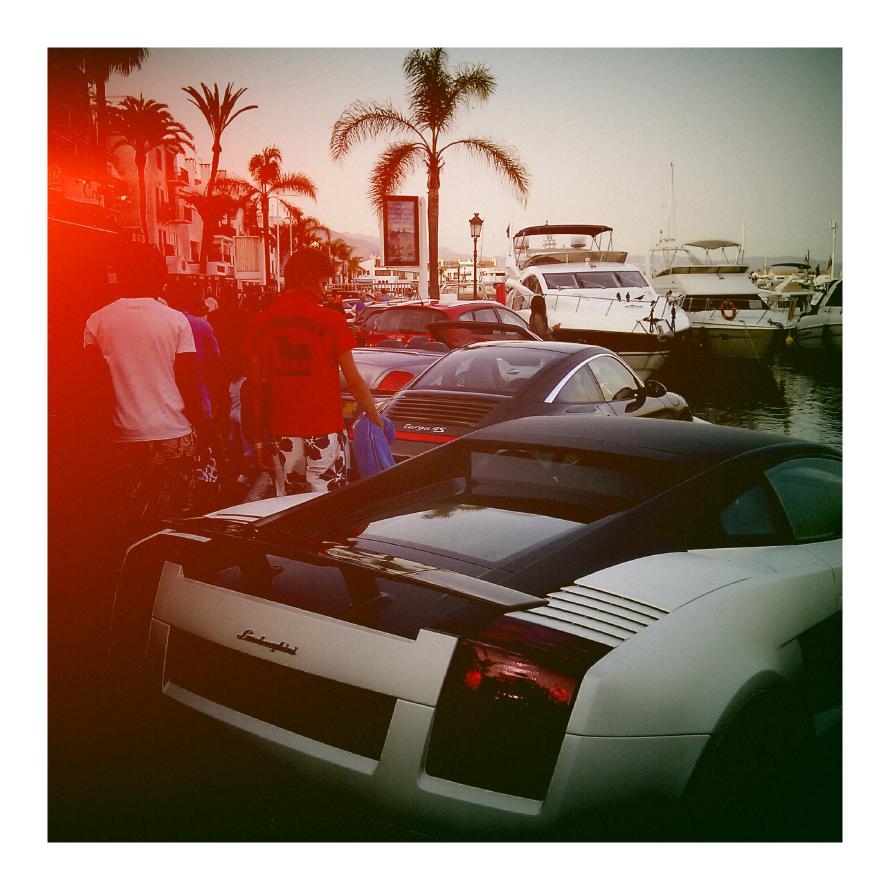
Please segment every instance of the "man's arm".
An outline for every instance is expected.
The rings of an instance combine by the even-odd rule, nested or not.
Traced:
[[[182,352],[176,354],[174,362],[174,371],[176,383],[184,403],[184,412],[199,437],[206,437],[209,431],[207,422],[204,417],[195,352]]]
[[[356,367],[351,350],[341,354],[338,358],[338,362],[342,371],[348,387],[356,401],[372,422],[382,429],[383,423],[369,388]]]
[[[257,465],[265,469],[272,470],[273,466],[271,455],[264,441],[265,419],[263,410],[265,402],[264,397],[262,375],[262,365],[260,359],[254,355],[249,355],[247,362],[247,379],[246,384],[250,398],[242,400],[242,428],[245,434],[255,445]]]
[[[110,370],[98,347],[94,345],[87,345],[84,350],[85,380],[84,393],[86,397],[83,401],[84,418],[88,427],[103,435],[110,435],[112,428],[112,416],[115,402]]]

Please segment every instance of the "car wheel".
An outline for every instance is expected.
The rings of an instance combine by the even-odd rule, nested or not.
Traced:
[[[707,748],[684,793],[684,810],[689,831],[698,838],[709,840],[757,840],[786,839],[793,830],[794,815],[812,752],[812,725],[803,708],[789,695],[764,691],[751,697]]]

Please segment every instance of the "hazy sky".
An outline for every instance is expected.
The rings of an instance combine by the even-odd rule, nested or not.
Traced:
[[[841,50],[831,49],[449,49],[450,63],[483,63],[489,66],[498,84],[491,100],[460,115],[452,132],[455,136],[484,135],[514,145],[531,173],[530,195],[525,209],[498,175],[453,148],[446,157],[440,200],[440,243],[459,252],[471,251],[468,220],[477,211],[485,221],[481,250],[494,254],[505,253],[505,229],[546,222],[606,223],[615,229],[614,247],[644,253],[665,226],[670,162],[674,161],[677,237],[741,239],[744,230],[748,257],[789,254],[827,257],[830,251],[829,220],[841,215]],[[360,145],[338,164],[331,161],[328,146],[332,124],[353,99],[389,101],[407,110],[401,64],[407,49],[182,49],[154,49],[142,69],[126,78],[111,77],[108,97],[139,93],[162,102],[194,133],[199,154],[210,160],[207,125],[179,87],[214,81],[249,87],[242,100],[261,106],[239,117],[224,134],[222,167],[244,176],[248,158],[268,144],[278,144],[286,169],[306,173],[318,187],[318,202],[296,201],[335,230],[376,235],[378,227],[366,196],[369,173],[386,139]],[[403,194],[425,194],[425,177],[418,174],[404,183]]]

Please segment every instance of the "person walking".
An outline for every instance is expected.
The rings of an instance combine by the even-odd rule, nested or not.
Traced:
[[[382,429],[383,424],[368,387],[358,371],[351,351],[356,343],[344,316],[321,306],[324,299],[323,284],[335,272],[331,259],[315,248],[305,248],[291,256],[284,271],[285,288],[273,305],[253,317],[245,334],[244,351],[248,361],[248,382],[259,397],[251,400],[252,430],[265,430],[269,440],[256,441],[258,465],[274,471],[277,496],[302,490],[302,469],[311,491],[330,491],[346,486],[349,456],[347,435],[343,422],[339,376],[340,370],[357,402],[372,422]]]
[[[166,264],[157,250],[139,242],[122,245],[117,259],[118,299],[92,314],[86,322],[83,339],[91,391],[96,393],[98,409],[108,418],[111,443],[108,483],[121,502],[114,527],[125,545],[155,529],[167,517],[184,514],[190,507],[190,493],[199,435],[206,433],[196,366],[194,338],[186,316],[160,301],[167,275]]]

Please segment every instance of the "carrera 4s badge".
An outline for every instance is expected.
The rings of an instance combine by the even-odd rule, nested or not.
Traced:
[[[445,433],[447,427],[441,426],[431,426],[419,424],[406,423],[403,427],[406,430],[431,433]]]
[[[257,637],[252,629],[246,629],[241,634],[237,635],[237,639],[259,645],[273,651],[280,651],[291,655],[295,655],[298,647],[289,645],[283,641],[277,643],[267,640],[264,635]]]

